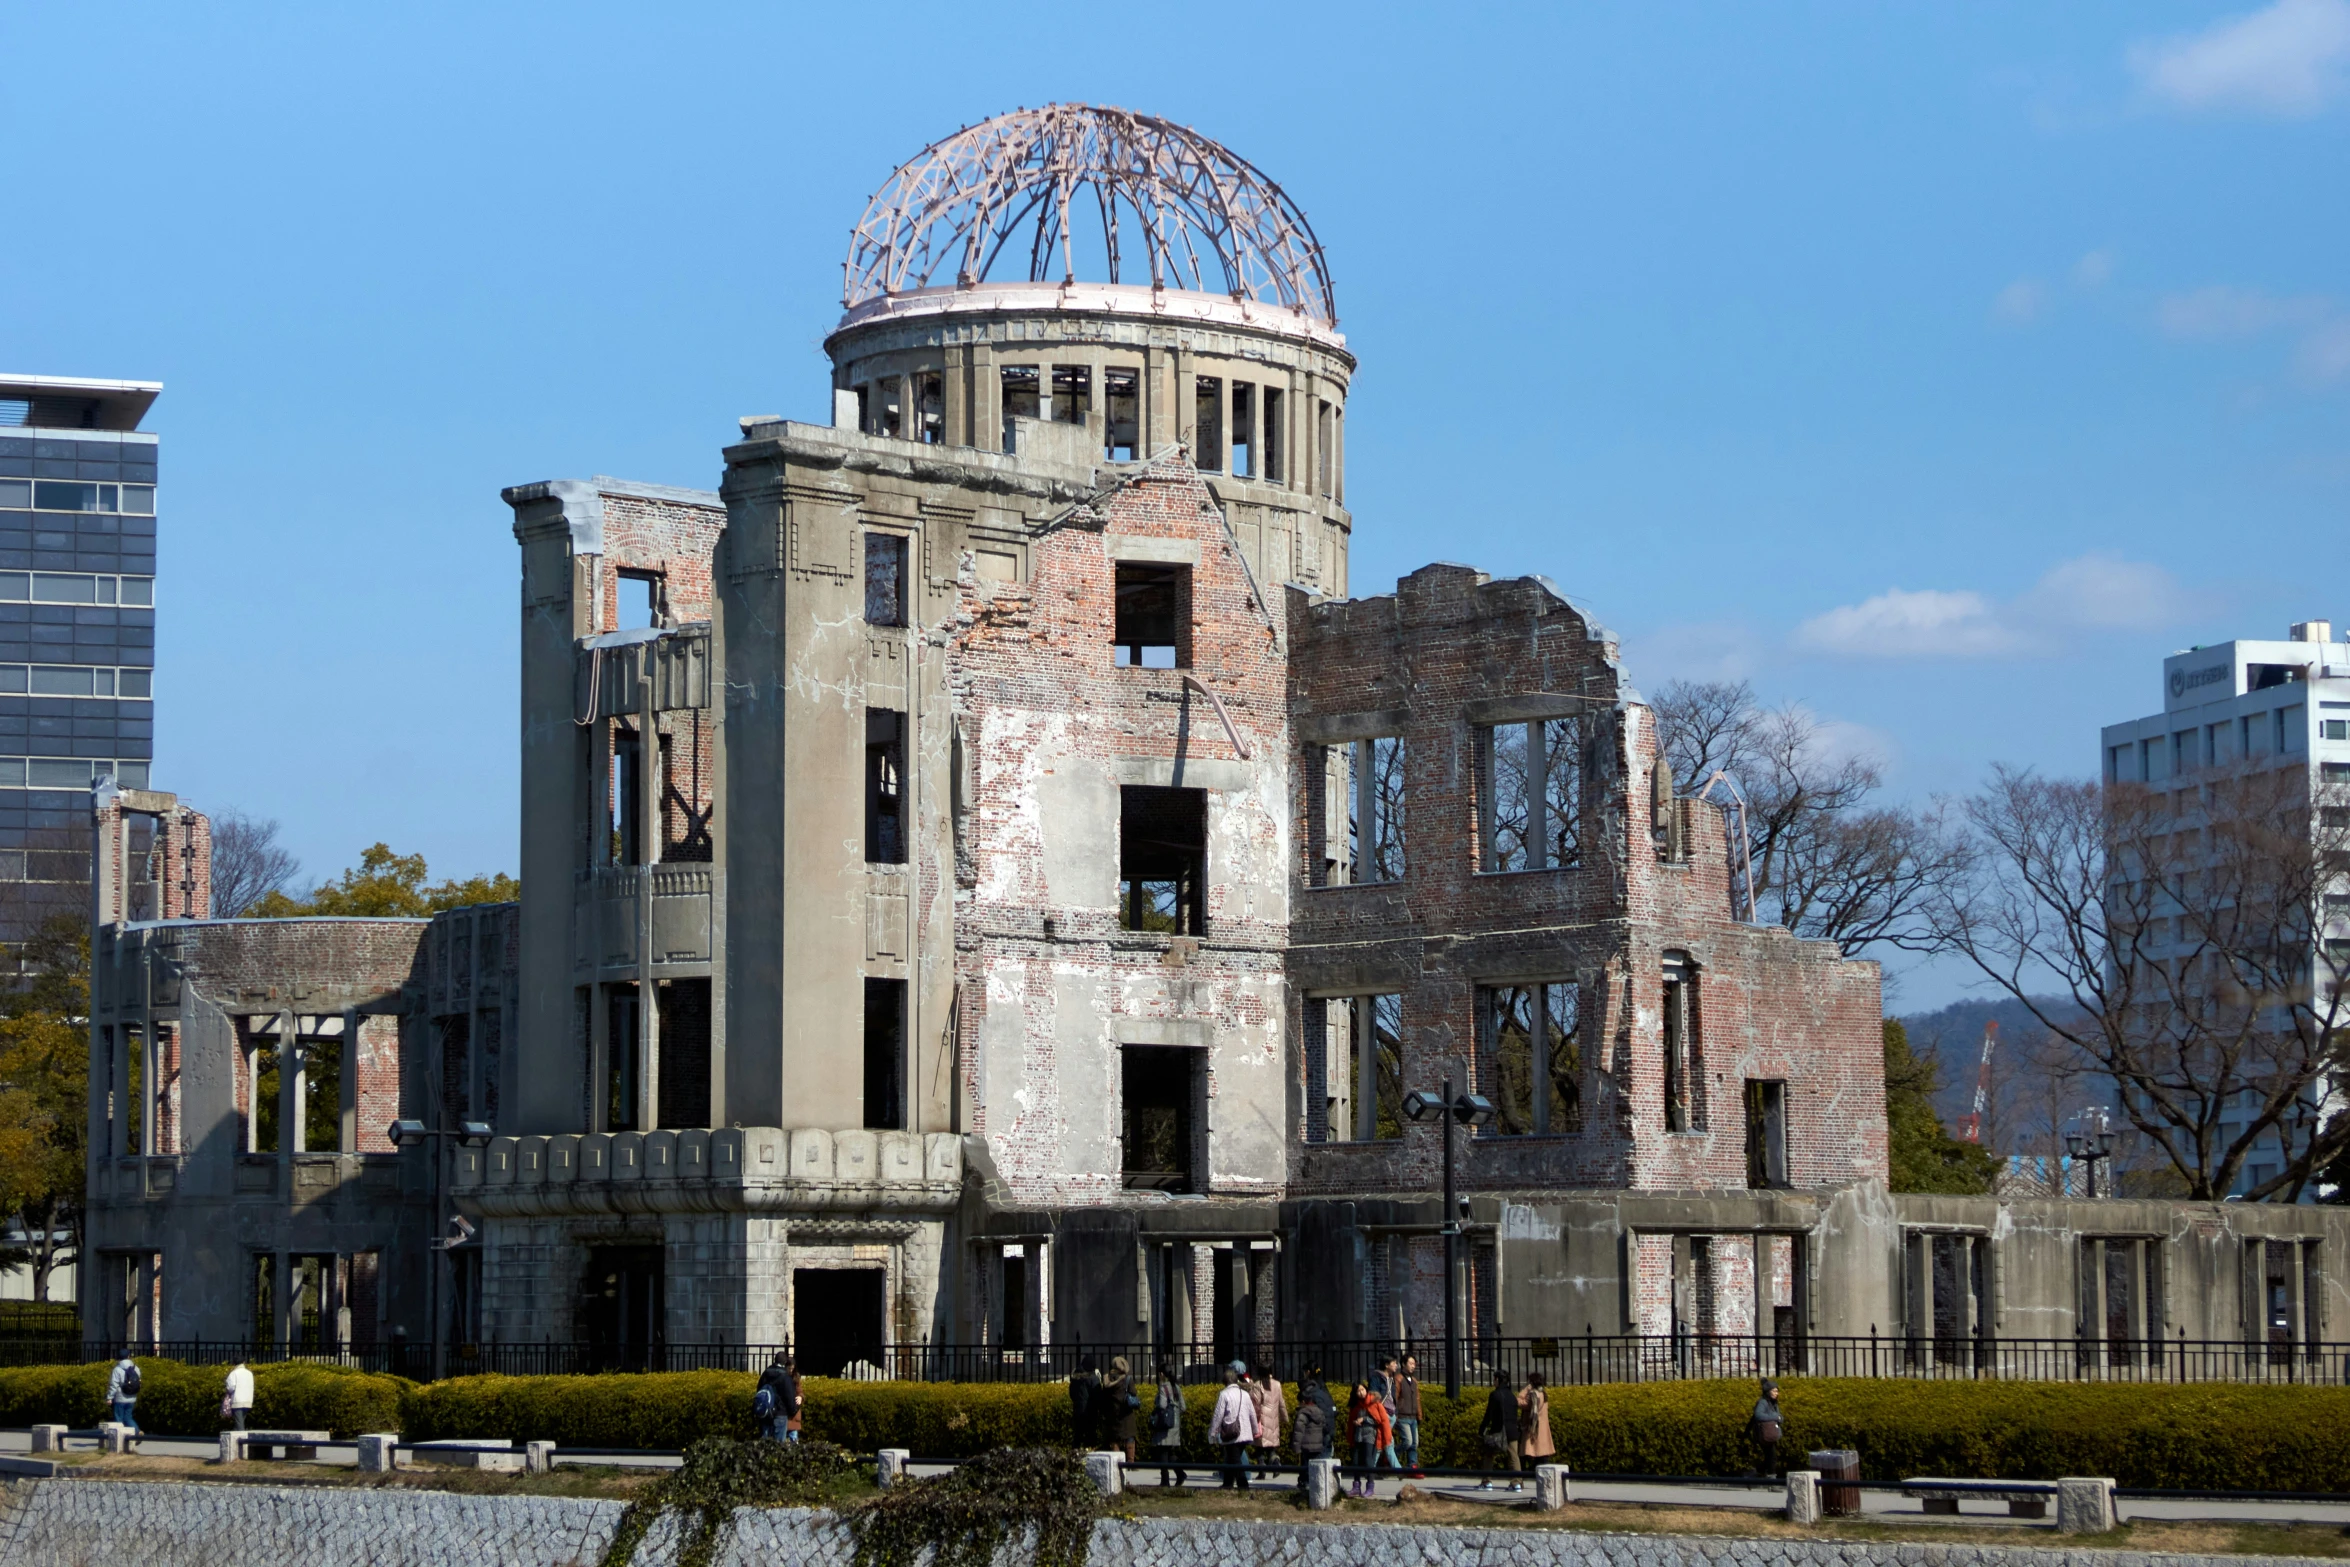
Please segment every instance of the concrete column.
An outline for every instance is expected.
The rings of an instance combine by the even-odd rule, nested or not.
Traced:
[[[275,1018],[277,1060],[279,1068],[279,1158],[287,1173],[286,1195],[291,1193],[291,1157],[300,1146],[304,1110],[301,1074],[295,1036],[297,1032],[294,1014],[282,1010]]]
[[[969,348],[971,445],[983,450],[996,451],[1001,449],[1002,422],[1000,373],[992,344],[978,341]]]
[[[1305,1488],[1307,1507],[1312,1510],[1328,1510],[1334,1507],[1339,1495],[1340,1480],[1338,1459],[1333,1458],[1309,1459],[1305,1465]]]
[[[1789,1522],[1802,1525],[1816,1524],[1820,1517],[1819,1490],[1820,1472],[1815,1470],[1788,1471],[1786,1478],[1786,1515]]]
[[[945,346],[941,382],[943,428],[942,445],[974,445],[969,428],[971,401],[969,394],[969,373],[966,350],[960,345]]]
[[[1528,819],[1531,840],[1528,846],[1528,869],[1540,870],[1548,868],[1547,725],[1538,719],[1525,725],[1525,748],[1528,770],[1526,784]]]
[[[590,1079],[589,1090],[590,1133],[600,1133],[609,1130],[611,1118],[610,1087],[610,1001],[607,987],[600,983],[588,986]]]
[[[2110,1533],[2116,1526],[2114,1499],[2115,1480],[2109,1478],[2063,1478],[2058,1481],[2058,1530],[2060,1534]]]
[[[883,1448],[878,1450],[876,1481],[878,1488],[887,1489],[906,1477],[906,1469],[911,1450],[902,1448]]]
[[[282,1345],[288,1341],[290,1334],[290,1307],[289,1294],[292,1274],[290,1253],[277,1252],[270,1255],[272,1320],[270,1326],[271,1344]]]
[[[658,1128],[659,1056],[657,983],[653,975],[654,910],[653,879],[661,848],[660,800],[664,788],[657,721],[648,657],[646,674],[639,679],[639,803],[638,928],[636,976],[638,995],[638,1130],[649,1131]]]
[[[130,1136],[129,1118],[134,1101],[130,1092],[131,1060],[128,1025],[117,1027],[114,1031],[111,1055],[111,1073],[113,1112],[112,1136],[105,1149],[109,1158],[118,1158],[135,1151]]]
[[[143,943],[137,948],[138,1008],[141,1047],[141,1110],[139,1126],[139,1152],[150,1156],[163,1151],[158,1133],[159,1109],[164,1099],[160,1055],[152,1005],[153,965]]]
[[[346,1156],[357,1152],[358,1128],[357,1122],[360,1045],[363,1016],[356,1008],[343,1011],[340,1072],[339,1138],[338,1151]]]
[[[1195,464],[1201,459],[1197,447],[1195,365],[1194,355],[1187,349],[1179,347],[1173,352],[1173,369],[1170,397],[1174,434],[1172,438],[1192,446]]]
[[[1115,1497],[1122,1492],[1122,1451],[1093,1451],[1085,1454],[1083,1461],[1087,1476],[1102,1497]]]
[[[1570,1502],[1569,1467],[1563,1464],[1549,1463],[1535,1465],[1534,1505],[1537,1510],[1546,1511],[1562,1510]]]
[[[395,1468],[398,1433],[361,1434],[357,1439],[357,1468],[360,1473],[389,1473]],[[223,1457],[227,1461],[225,1445],[233,1433],[223,1433],[224,1452]]]

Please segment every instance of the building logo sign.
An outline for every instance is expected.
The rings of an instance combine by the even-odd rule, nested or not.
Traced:
[[[2232,666],[2224,663],[2195,671],[2173,670],[2169,677],[2169,691],[2173,700],[2181,697],[2188,691],[2227,680]]]

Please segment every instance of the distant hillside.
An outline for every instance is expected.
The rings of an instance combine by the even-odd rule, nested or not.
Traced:
[[[2109,1102],[2110,1094],[2098,1091],[2093,1081],[2068,1070],[2069,1057],[2052,1043],[2024,1004],[2010,997],[1960,1000],[1937,1010],[1902,1017],[1913,1049],[1938,1061],[1941,1082],[1935,1105],[1945,1124],[1954,1127],[1971,1109],[1985,1024],[1997,1021],[2001,1035],[1994,1055],[1992,1093],[1986,1141],[1997,1152],[2043,1153],[2051,1151],[2052,1126],[2085,1104]],[[2050,998],[2042,1003],[2052,1011],[2062,1004]]]

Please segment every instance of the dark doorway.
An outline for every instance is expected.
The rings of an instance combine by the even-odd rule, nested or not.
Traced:
[[[853,1361],[862,1360],[882,1367],[885,1353],[885,1273],[882,1269],[854,1268],[850,1269],[795,1269],[793,1276],[793,1328],[798,1370],[806,1376],[836,1376]]]
[[[906,981],[868,978],[864,982],[863,1124],[866,1129],[900,1130],[904,1128],[904,1080]]]
[[[1123,1177],[1126,1188],[1184,1193],[1196,1190],[1193,1154],[1193,1104],[1197,1060],[1203,1052],[1190,1047],[1128,1046],[1123,1048]]]
[[[658,1368],[659,1352],[665,1337],[663,1251],[658,1245],[596,1247],[589,1251],[579,1316],[593,1365],[600,1370],[642,1370]]]

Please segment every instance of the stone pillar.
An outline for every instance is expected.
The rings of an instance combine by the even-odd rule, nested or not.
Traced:
[[[1335,1506],[1339,1493],[1340,1480],[1338,1459],[1330,1458],[1309,1459],[1305,1465],[1304,1485],[1307,1505],[1311,1510],[1328,1510]]]
[[[526,1473],[541,1474],[551,1473],[554,1466],[554,1456],[557,1444],[550,1440],[532,1440],[525,1443],[524,1467]]]
[[[291,1161],[293,1153],[300,1148],[304,1109],[300,1069],[296,1042],[297,1026],[292,1012],[280,1011],[275,1018],[275,1046],[279,1075],[278,1095],[279,1105],[279,1156],[285,1185],[280,1189],[289,1202],[292,1189]]]
[[[362,1434],[356,1439],[358,1473],[388,1473],[394,1469],[396,1462],[396,1451],[399,1439],[397,1433]],[[229,1434],[224,1432],[223,1438],[224,1444]]]
[[[343,1011],[340,1067],[339,1152],[346,1156],[358,1152],[358,1126],[357,1122],[361,1049],[360,1045],[364,1016],[354,1007]]]
[[[242,1461],[244,1456],[245,1433],[233,1430],[219,1432],[217,1452],[214,1462],[224,1464]],[[361,1466],[365,1468],[363,1452]]]
[[[30,1429],[29,1452],[36,1453],[62,1452],[68,1427],[60,1424],[35,1424]]]
[[[906,1477],[907,1462],[910,1457],[910,1450],[902,1448],[882,1448],[877,1453],[876,1483],[878,1488],[887,1489]]]
[[[1813,1470],[1795,1470],[1787,1472],[1785,1512],[1789,1522],[1801,1525],[1817,1524],[1820,1516],[1819,1489],[1820,1473]]]
[[[1569,1485],[1569,1466],[1561,1464],[1538,1464],[1535,1468],[1535,1491],[1534,1504],[1537,1510],[1551,1511],[1563,1509],[1570,1502]]]
[[[2113,1494],[2116,1481],[2110,1478],[2063,1478],[2058,1481],[2058,1531],[2063,1534],[2085,1534],[2111,1532],[2117,1523]]]
[[[1084,1454],[1084,1465],[1088,1478],[1103,1497],[1114,1497],[1122,1491],[1122,1468],[1123,1454],[1118,1451],[1095,1451]]]

